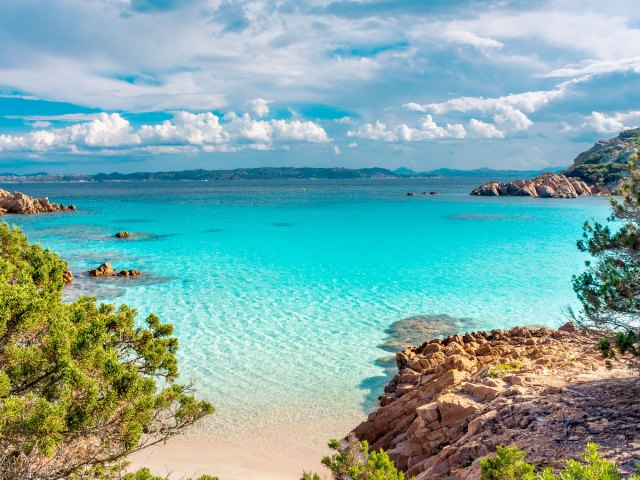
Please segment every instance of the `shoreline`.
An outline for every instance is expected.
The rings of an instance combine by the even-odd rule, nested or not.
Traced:
[[[195,478],[204,474],[209,474],[217,477],[221,480],[298,480],[304,471],[322,472],[324,469],[319,460],[326,452],[314,457],[311,453],[303,457],[297,455],[289,456],[286,447],[282,447],[280,456],[258,453],[249,448],[239,446],[231,442],[198,440],[181,437],[172,439],[166,443],[150,447],[139,452],[128,458],[132,470],[147,466],[155,475],[170,475],[170,479]]]

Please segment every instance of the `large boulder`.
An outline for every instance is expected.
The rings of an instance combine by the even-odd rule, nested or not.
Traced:
[[[95,269],[90,270],[87,272],[89,276],[94,277],[100,276],[113,275],[114,273],[113,267],[112,267],[110,263],[106,262],[101,265]]]

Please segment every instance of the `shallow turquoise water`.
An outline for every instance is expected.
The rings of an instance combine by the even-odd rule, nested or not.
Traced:
[[[181,344],[180,358],[183,377],[196,380],[200,394],[212,400],[219,412],[208,428],[216,432],[269,429],[276,425],[352,424],[373,407],[371,402],[380,392],[383,370],[373,362],[386,353],[376,347],[385,338],[384,329],[394,321],[414,315],[441,314],[474,319],[468,329],[507,327],[519,324],[556,325],[564,320],[562,309],[576,301],[570,285],[571,276],[581,270],[584,259],[575,247],[584,219],[605,219],[609,206],[604,198],[565,200],[472,197],[467,194],[479,179],[425,179],[381,181],[306,181],[274,182],[66,184],[3,186],[79,206],[79,213],[5,217],[23,228],[30,238],[52,248],[68,260],[74,272],[83,272],[107,260],[118,268],[135,268],[146,273],[142,280],[90,280],[81,276],[66,296],[90,293],[105,301],[134,305],[143,316],[153,311],[175,326]],[[119,229],[144,233],[139,239],[118,240],[111,237]],[[439,196],[419,196],[422,190],[439,190]],[[418,194],[407,198],[407,190]]]

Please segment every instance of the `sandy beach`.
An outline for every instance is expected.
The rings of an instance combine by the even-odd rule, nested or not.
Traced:
[[[323,468],[319,461],[320,457],[312,454],[305,456],[289,456],[284,448],[271,455],[252,451],[227,442],[212,442],[179,438],[162,445],[155,446],[138,453],[130,458],[131,466],[135,469],[145,466],[150,468],[154,474],[169,475],[173,479],[196,477],[203,474],[213,474],[221,480],[298,480],[304,470],[321,472]]]

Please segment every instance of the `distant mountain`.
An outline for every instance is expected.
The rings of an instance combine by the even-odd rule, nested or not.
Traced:
[[[623,131],[614,138],[607,140],[601,140],[588,150],[578,155],[571,166],[563,173],[567,176],[581,179],[591,186],[596,186],[614,192],[627,174],[627,163],[632,155],[640,149],[640,128]]]
[[[563,167],[551,167],[539,170],[502,170],[486,168],[481,168],[469,170],[463,170],[444,168],[433,170],[419,174],[421,176],[443,176],[486,177],[513,177],[517,176],[521,178],[534,177],[546,173],[557,173],[563,170]]]
[[[204,170],[200,169],[171,172],[141,172],[126,174],[117,173],[105,174],[98,174],[91,177],[95,181],[118,181],[129,180],[144,181],[167,180],[250,180],[258,179],[262,180],[275,179],[343,179],[366,178],[395,178],[399,176],[387,169],[379,168],[349,169],[345,168],[314,168],[306,167],[302,168],[284,167],[264,167],[262,168],[242,168],[230,170]]]
[[[0,183],[42,183],[65,182],[102,182],[125,181],[206,181],[229,180],[311,179],[380,179],[434,177],[485,177],[508,178],[514,177],[529,178],[545,172],[558,172],[561,168],[554,168],[536,171],[498,170],[483,168],[472,170],[460,170],[444,168],[425,172],[417,172],[411,169],[403,167],[392,171],[384,168],[372,168],[352,169],[335,167],[327,168],[264,167],[262,168],[241,168],[229,170],[207,170],[201,169],[165,172],[103,173],[94,175],[76,174],[53,174],[41,172],[33,174],[18,175],[10,173],[0,174]]]
[[[201,169],[167,172],[140,172],[123,174],[116,172],[107,174],[103,173],[94,175],[72,174],[52,174],[42,173],[25,175],[7,174],[0,174],[0,183],[35,183],[58,182],[93,182],[122,181],[187,181],[229,180],[308,179],[349,179],[398,178],[398,175],[385,168],[365,168],[361,169],[333,168],[304,168],[282,167],[266,167],[264,168],[242,168],[230,170],[205,170]]]

